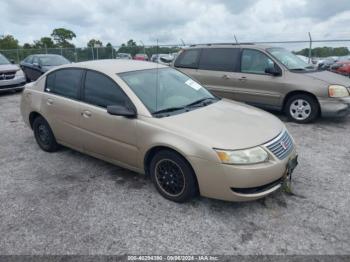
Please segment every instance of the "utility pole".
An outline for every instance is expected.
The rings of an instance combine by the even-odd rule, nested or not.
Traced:
[[[142,43],[143,49],[144,54],[146,54],[145,50],[145,46],[142,40],[140,40],[141,45]]]

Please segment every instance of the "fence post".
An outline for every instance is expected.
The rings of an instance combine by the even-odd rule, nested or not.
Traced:
[[[111,44],[111,48],[112,60],[114,57],[114,49],[112,45]]]
[[[312,48],[312,39],[311,34],[312,33],[308,32],[309,38],[310,39],[309,46],[308,58],[309,57],[308,63],[311,63],[311,59],[312,51],[311,52]]]
[[[94,60],[94,51],[92,46],[91,48],[92,56],[92,60]]]
[[[19,58],[19,49],[17,48],[16,52],[17,50],[17,63],[19,64],[20,63]]]
[[[74,50],[75,58],[75,62],[79,61],[78,60],[78,56],[77,58],[78,55],[77,52],[77,48],[75,46]]]

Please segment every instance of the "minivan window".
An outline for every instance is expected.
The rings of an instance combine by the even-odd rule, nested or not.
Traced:
[[[102,74],[98,73],[94,71],[87,71],[85,79],[84,90],[84,101],[91,104],[102,107],[106,108],[107,106],[114,105],[125,105],[128,98],[118,85],[114,81],[108,77]]]
[[[280,62],[290,70],[303,70],[308,69],[313,67],[309,65],[302,60],[298,57],[289,51],[283,48],[270,48],[266,50]]]
[[[242,53],[241,64],[241,72],[246,73],[261,74],[265,74],[265,69],[274,65],[274,63],[267,55],[260,51],[251,49],[244,49]]]
[[[10,64],[10,63],[7,59],[7,58],[0,54],[0,64]]]
[[[230,72],[237,71],[237,66],[239,62],[240,49],[236,48],[207,48],[202,50],[201,57],[200,55],[199,69],[206,70],[221,71],[225,71]]]
[[[62,70],[55,71],[47,76],[46,85],[46,91],[69,98],[78,99],[79,88],[80,88],[83,70],[79,69],[60,69]]]
[[[190,68],[196,68],[198,67],[198,63],[199,57],[201,50],[199,49],[192,49],[188,50],[185,50],[183,51],[175,62],[175,67]]]

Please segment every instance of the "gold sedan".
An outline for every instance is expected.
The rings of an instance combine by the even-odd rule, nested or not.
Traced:
[[[198,194],[207,197],[231,201],[243,201],[261,198],[278,189],[292,172],[297,163],[297,156],[293,140],[282,122],[271,114],[244,104],[215,97],[198,83],[179,71],[162,65],[146,62],[122,60],[101,60],[65,65],[54,69],[41,76],[36,82],[26,85],[21,101],[21,112],[24,120],[32,129],[38,145],[45,151],[53,152],[63,145],[134,171],[150,175],[159,193],[168,199],[179,202],[187,201]]]

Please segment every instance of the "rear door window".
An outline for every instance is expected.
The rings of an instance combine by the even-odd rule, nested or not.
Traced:
[[[239,70],[240,50],[239,48],[207,48],[202,51],[199,64],[199,69],[206,70],[236,72]]]
[[[251,49],[244,49],[242,53],[241,62],[241,72],[244,73],[262,74],[266,74],[265,69],[274,65],[274,63],[267,55],[260,51]]]
[[[59,95],[65,97],[73,99],[79,99],[79,91],[81,84],[82,77],[83,71],[82,69],[60,69],[62,70],[55,71],[49,74],[46,79],[46,86],[45,91]]]
[[[176,60],[174,65],[176,66],[174,67],[189,68],[196,68],[198,67],[198,63],[201,50],[202,49],[190,49],[188,50],[184,50],[179,56]]]

